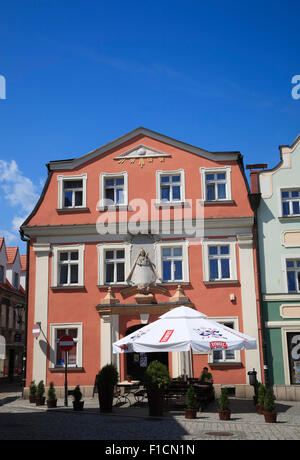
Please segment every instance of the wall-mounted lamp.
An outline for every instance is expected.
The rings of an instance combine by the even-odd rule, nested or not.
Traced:
[[[17,316],[17,322],[18,324],[22,324],[23,322],[23,315],[25,311],[25,305],[23,304],[17,304],[13,306],[16,312]]]

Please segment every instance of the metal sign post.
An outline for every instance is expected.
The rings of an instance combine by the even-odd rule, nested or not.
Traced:
[[[64,406],[68,408],[68,385],[67,381],[68,365],[68,353],[73,347],[75,345],[72,337],[70,336],[63,336],[59,341],[59,346],[61,350],[65,352],[65,383],[64,387],[65,389]]]
[[[67,381],[68,363],[68,351],[65,351],[65,383],[64,385],[65,389],[64,402],[64,406],[67,407],[68,407],[68,385]]]

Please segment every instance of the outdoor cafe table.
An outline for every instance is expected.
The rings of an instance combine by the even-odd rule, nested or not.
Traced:
[[[123,401],[124,402],[128,402],[131,407],[131,402],[129,398],[130,394],[134,395],[133,390],[137,390],[139,388],[140,382],[139,380],[133,380],[129,382],[129,381],[126,380],[121,382],[117,383],[117,387],[121,389],[121,392],[117,399],[116,404],[119,402]]]

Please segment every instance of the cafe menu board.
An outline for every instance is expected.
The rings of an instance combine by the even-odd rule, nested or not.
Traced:
[[[290,379],[291,384],[300,384],[300,332],[287,332],[287,341],[289,361]]]

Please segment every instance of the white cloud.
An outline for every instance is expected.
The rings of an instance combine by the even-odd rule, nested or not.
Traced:
[[[11,206],[18,206],[22,211],[31,212],[39,196],[37,188],[30,179],[23,175],[23,174],[19,169],[17,163],[13,160],[9,162],[0,159],[0,186],[4,193],[4,198],[8,201]]]
[[[5,228],[3,228],[3,218],[9,213],[2,212],[1,219],[2,228],[0,228],[0,236],[4,236],[7,245],[17,244],[20,245],[20,240],[19,229],[21,225],[25,220],[27,216],[33,209],[39,197],[41,186],[41,180],[38,186],[36,185],[27,177],[20,170],[15,160],[8,161],[0,160],[0,187],[1,197],[7,202],[9,206],[18,209],[17,214],[12,219],[10,223],[6,222]],[[7,221],[11,218],[7,217]]]

